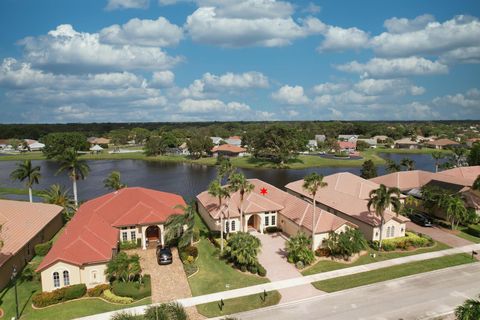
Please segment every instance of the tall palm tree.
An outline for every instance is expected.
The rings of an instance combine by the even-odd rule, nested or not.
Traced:
[[[403,158],[399,164],[407,169],[407,171],[411,171],[415,169],[415,161],[409,158]]]
[[[458,224],[460,220],[466,216],[467,212],[464,201],[457,195],[445,195],[440,201],[441,207],[445,210],[447,217],[451,224],[451,229],[454,230]]]
[[[217,170],[218,178],[221,184],[223,180],[228,180],[229,177],[234,173],[235,169],[231,162],[230,162],[229,158],[222,158],[219,163]]]
[[[375,214],[380,217],[381,221],[380,228],[380,234],[379,249],[383,248],[382,247],[383,233],[383,229],[385,221],[385,210],[391,206],[393,207],[393,211],[398,215],[401,205],[399,200],[400,194],[400,190],[397,188],[387,188],[385,185],[381,184],[379,188],[375,190],[372,190],[369,194],[369,200],[367,206],[368,210],[371,212],[372,206],[375,211]]]
[[[32,166],[31,160],[24,160],[26,161],[17,164],[17,168],[10,174],[10,178],[14,180],[25,181],[25,183],[29,193],[29,201],[33,203],[32,188],[33,184],[38,184],[41,177],[40,170],[40,166]]]
[[[444,158],[444,154],[443,153],[438,151],[433,151],[431,155],[435,162],[435,172],[438,172],[439,166],[439,164],[440,160]]]
[[[223,219],[224,213],[222,207],[222,199],[226,198],[225,199],[230,197],[230,194],[227,188],[222,187],[219,181],[215,180],[210,183],[208,190],[208,193],[213,196],[218,198],[218,201],[219,205],[218,205],[220,216],[221,228],[221,251],[223,254],[223,238],[224,240],[223,233],[224,228]],[[227,210],[228,212],[228,207]]]
[[[59,162],[60,166],[59,171],[58,169],[57,174],[66,170],[73,183],[73,188],[75,207],[78,207],[77,182],[76,180],[85,179],[89,172],[89,167],[84,160],[80,160],[76,150],[72,148],[68,148],[62,155],[57,158],[58,163]]]
[[[462,305],[458,306],[455,310],[455,316],[457,320],[473,320],[480,319],[480,300],[472,299],[467,299]]]
[[[323,176],[314,172],[304,177],[303,189],[307,191],[312,197],[313,206],[312,229],[312,251],[316,250],[313,239],[315,234],[316,218],[316,195],[319,189],[327,186],[328,184],[323,181]]]
[[[68,222],[75,211],[75,205],[74,201],[70,196],[67,189],[66,190],[59,185],[55,184],[51,185],[49,189],[45,190],[41,193],[41,197],[43,198],[45,203],[54,204],[63,207],[64,215]]]
[[[112,171],[109,175],[103,182],[104,182],[104,186],[108,189],[118,190],[123,188],[127,187],[126,184],[122,184],[121,181],[121,175],[119,171]]]
[[[182,230],[178,243],[178,248],[184,248],[188,246],[193,244],[193,233],[195,213],[195,204],[196,203],[192,202],[185,206],[177,206],[183,210],[183,215],[174,215],[170,217],[167,221],[165,225],[167,229],[166,233],[166,237],[167,241],[171,240],[175,238],[178,230]]]
[[[233,173],[229,180],[230,184],[229,188],[232,193],[239,191],[240,197],[240,230],[244,232],[243,217],[243,202],[247,193],[247,195],[252,192],[255,186],[247,180],[244,174],[240,173]]]

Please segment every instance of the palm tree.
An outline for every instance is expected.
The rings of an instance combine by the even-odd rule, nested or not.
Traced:
[[[439,164],[440,160],[444,158],[444,154],[443,153],[438,151],[433,151],[431,155],[432,157],[435,161],[435,172],[438,172],[439,166]]]
[[[68,193],[68,190],[66,190],[59,185],[55,184],[51,185],[49,189],[45,190],[41,193],[41,197],[43,198],[45,203],[54,204],[63,207],[64,215],[68,222],[75,211],[75,204],[73,200]]]
[[[223,179],[227,179],[234,173],[235,169],[229,159],[230,158],[224,158],[224,157],[220,159],[219,164],[217,169],[218,173],[218,178],[220,182],[221,184]]]
[[[10,174],[10,178],[13,180],[25,181],[25,183],[29,193],[29,201],[33,203],[32,188],[33,184],[38,184],[41,176],[40,171],[40,166],[32,166],[31,160],[26,160],[22,163],[17,163],[17,168]]]
[[[60,163],[60,167],[57,174],[63,171],[67,171],[69,176],[72,180],[73,184],[73,188],[75,207],[78,207],[78,203],[77,186],[76,182],[80,179],[85,179],[89,172],[89,167],[85,161],[79,159],[79,157],[75,149],[69,148],[65,150],[64,154],[58,157],[57,159]]]
[[[457,320],[473,320],[480,319],[480,300],[472,299],[467,299],[462,305],[458,306],[455,310],[455,316]]]
[[[126,185],[121,183],[121,175],[119,171],[112,171],[108,177],[102,182],[104,182],[104,186],[108,189],[117,190],[127,187]]]
[[[383,229],[385,221],[384,214],[385,214],[385,210],[391,206],[393,207],[393,211],[398,215],[401,205],[399,200],[400,194],[400,190],[397,188],[387,188],[385,185],[381,184],[379,188],[375,190],[372,190],[369,194],[369,200],[367,206],[370,213],[372,206],[375,210],[375,214],[380,217],[381,221],[380,228],[380,232],[379,249],[383,248],[382,247],[383,233]]]
[[[464,201],[457,195],[447,195],[441,199],[440,202],[441,207],[445,210],[447,217],[451,224],[451,229],[454,230],[460,221],[466,216],[467,212]]]
[[[174,302],[164,303],[157,305],[153,305],[147,308],[143,319],[150,320],[168,319],[169,320],[188,320],[189,318],[187,312],[181,304]]]
[[[312,197],[313,206],[312,229],[312,240],[315,234],[316,218],[316,195],[319,189],[327,186],[328,184],[323,181],[323,176],[314,172],[304,178],[303,189],[307,191]],[[312,251],[315,251],[314,241],[312,241]]]
[[[219,181],[215,180],[210,183],[208,190],[208,193],[213,196],[218,198],[219,205],[218,205],[220,216],[221,228],[221,251],[223,254],[223,232],[224,228],[223,221],[223,215],[224,215],[222,207],[222,199],[231,197],[230,196],[230,194],[227,188],[222,187]]]
[[[407,158],[403,158],[400,163],[401,166],[406,167],[407,171],[411,171],[415,169],[415,161],[411,159]]]
[[[185,206],[176,206],[183,210],[183,214],[179,215],[174,215],[170,217],[167,221],[165,225],[167,229],[166,236],[167,242],[175,238],[178,230],[182,230],[178,243],[178,248],[184,248],[188,246],[193,244],[193,233],[195,213],[195,204],[196,203],[192,202]]]
[[[229,188],[232,193],[239,191],[240,197],[240,230],[244,232],[243,219],[243,202],[246,194],[248,195],[256,187],[246,179],[245,175],[241,173],[235,173],[231,175],[229,180],[230,184]]]
[[[392,173],[400,171],[400,165],[398,164],[394,161],[390,159],[386,159],[386,170],[388,173]]]

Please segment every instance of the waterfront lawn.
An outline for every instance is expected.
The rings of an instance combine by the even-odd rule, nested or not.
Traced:
[[[384,281],[435,270],[475,262],[469,255],[463,253],[454,255],[441,257],[427,260],[408,263],[366,272],[330,279],[312,283],[318,290],[329,292],[333,292]]]
[[[233,268],[224,261],[218,258],[218,249],[208,240],[207,235],[208,230],[197,213],[195,219],[196,227],[200,229],[201,237],[200,241],[197,245],[199,253],[196,263],[199,268],[198,273],[188,279],[193,296],[197,296],[222,291],[256,285],[269,282],[268,278],[250,274],[247,272],[243,273]],[[277,304],[280,299],[280,294],[275,291],[267,295],[265,301],[260,300],[260,295],[255,295],[232,299],[225,301],[225,307],[222,312],[216,302],[197,306],[197,310],[202,314],[209,317],[220,316],[224,314],[250,310],[261,307]]]
[[[437,241],[435,245],[431,247],[421,248],[414,250],[410,251],[398,252],[380,252],[369,248],[367,254],[362,256],[357,260],[350,264],[343,263],[330,260],[322,260],[316,263],[316,264],[305,270],[301,273],[305,276],[318,273],[325,272],[367,264],[377,262],[413,255],[430,252],[438,251],[447,249],[451,248],[449,246],[443,243]],[[376,256],[374,259],[371,254],[375,254]]]
[[[378,147],[374,149],[369,150],[373,150],[378,153],[386,153],[407,154],[431,154],[434,152],[440,152],[446,155],[451,153],[451,151],[449,150],[437,149],[432,148],[412,149],[402,149],[392,148]]]

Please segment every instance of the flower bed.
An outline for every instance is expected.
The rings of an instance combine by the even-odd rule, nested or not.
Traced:
[[[387,239],[382,241],[382,251],[393,251],[398,249],[403,250],[411,250],[415,248],[431,247],[435,244],[434,240],[428,236],[424,235],[420,235],[410,232],[406,232],[404,237],[400,237],[391,239]],[[373,249],[378,250],[379,242],[374,240],[371,244]]]

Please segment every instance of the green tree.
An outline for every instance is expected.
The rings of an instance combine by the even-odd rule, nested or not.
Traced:
[[[128,256],[125,252],[120,252],[108,262],[107,267],[105,273],[109,279],[114,279],[119,280],[123,282],[128,282],[132,281],[138,277],[141,274],[140,257],[136,254]]]
[[[85,179],[88,174],[90,170],[88,164],[84,160],[80,160],[76,150],[72,148],[66,149],[64,154],[58,157],[57,160],[60,166],[57,174],[61,172],[66,171],[71,179],[73,184],[73,190],[75,206],[78,208],[77,182],[76,180]]]
[[[415,169],[415,161],[409,158],[403,158],[400,163],[401,166],[406,168],[407,171],[411,171]]]
[[[191,157],[195,159],[201,158],[202,156],[206,154],[210,154],[213,147],[213,143],[210,137],[206,136],[198,135],[193,135],[187,142],[187,146],[190,152]]]
[[[472,187],[473,190],[480,191],[480,175],[478,175],[473,184]]]
[[[115,190],[119,190],[128,186],[124,185],[126,184],[121,183],[121,175],[119,171],[112,171],[107,178],[103,181],[105,188]]]
[[[354,254],[366,249],[368,246],[367,242],[362,233],[356,229],[350,228],[345,231],[338,233],[331,231],[328,237],[323,244],[330,250],[331,255],[336,256],[342,256],[346,260]]]
[[[400,190],[397,188],[387,188],[385,185],[381,184],[378,189],[372,190],[369,194],[369,200],[367,204],[367,207],[370,213],[372,208],[375,210],[375,214],[380,218],[380,234],[379,249],[383,248],[382,247],[383,233],[383,229],[385,221],[385,212],[390,206],[393,207],[393,210],[397,215],[401,207],[400,200],[399,201],[400,194]]]
[[[178,240],[178,247],[181,249],[193,244],[193,235],[195,212],[195,202],[191,202],[191,203],[185,206],[178,206],[183,210],[183,214],[171,215],[165,224],[166,230],[166,241],[169,242],[173,240]],[[177,232],[180,230],[182,232]]]
[[[170,303],[163,303],[159,305],[153,305],[147,308],[146,313],[145,311],[144,319],[149,320],[188,320],[188,316],[183,306],[178,303],[172,302]]]
[[[456,320],[476,320],[480,319],[480,300],[472,299],[467,299],[462,305],[458,306],[455,310],[455,314]]]
[[[132,137],[135,141],[135,143],[140,144],[142,144],[150,137],[151,133],[149,130],[142,128],[133,128],[130,133]]]
[[[151,136],[147,141],[144,147],[144,151],[147,156],[156,156],[164,153],[166,151],[163,147],[161,138],[157,136]]]
[[[307,191],[312,197],[313,208],[312,225],[312,238],[314,237],[317,223],[316,216],[316,195],[319,189],[327,186],[328,184],[323,181],[323,176],[314,172],[304,177],[303,189]],[[312,241],[312,252],[316,249],[314,246],[314,241]]]
[[[7,142],[7,144],[11,146],[14,150],[18,150],[18,149],[22,144],[22,140],[16,139],[9,139]]]
[[[130,131],[127,129],[117,129],[110,131],[109,136],[111,140],[111,144],[112,143],[117,146],[124,145],[128,143],[130,136]]]
[[[373,161],[371,160],[367,160],[362,164],[361,173],[361,177],[365,179],[370,179],[376,177],[377,177],[377,169]]]
[[[390,159],[386,159],[386,170],[388,173],[392,173],[400,171],[400,165],[398,164],[394,161]]]
[[[480,165],[480,143],[478,142],[476,143],[474,143],[471,149],[467,159],[469,165],[472,166]]]
[[[53,159],[63,155],[67,149],[71,148],[77,151],[87,151],[89,148],[89,144],[85,135],[81,133],[75,132],[60,132],[56,133],[51,133],[42,138],[41,141],[46,145],[42,150],[47,159]]]
[[[40,171],[40,166],[32,166],[31,160],[25,160],[24,162],[18,163],[16,168],[10,175],[11,180],[17,180],[22,182],[25,181],[26,188],[28,189],[29,195],[29,202],[33,202],[32,188],[33,184],[38,184],[41,176]]]
[[[237,266],[256,266],[258,263],[257,256],[261,246],[260,240],[256,237],[248,233],[244,232],[238,232],[233,234],[228,241],[228,245],[225,251],[226,258]]]
[[[451,229],[454,230],[459,223],[465,219],[468,213],[464,202],[460,196],[456,195],[447,195],[442,199],[440,200],[441,206],[445,211],[447,218],[451,224]]]
[[[366,142],[362,140],[358,140],[356,144],[356,148],[358,151],[362,151],[366,150],[370,148],[370,145]]]
[[[435,162],[435,172],[438,172],[440,160],[444,158],[444,154],[443,153],[438,151],[433,151],[431,155]]]
[[[75,203],[73,199],[69,196],[68,190],[63,189],[59,184],[55,184],[50,186],[50,188],[45,190],[41,193],[41,197],[43,198],[45,203],[54,204],[63,207],[63,211],[64,215],[66,221],[70,220],[75,212]]]
[[[218,198],[218,203],[219,201],[218,208],[219,211],[221,222],[220,232],[221,236],[221,251],[223,254],[223,246],[224,240],[223,242],[224,236],[223,238],[224,225],[223,220],[224,216],[224,212],[225,210],[229,211],[228,206],[225,207],[227,208],[222,208],[222,199],[225,199],[230,197],[230,193],[228,189],[222,186],[218,180],[219,179],[214,179],[210,184],[208,188],[208,193],[213,196]]]
[[[233,193],[238,191],[240,195],[240,220],[239,218],[240,225],[240,229],[243,233],[244,229],[244,211],[243,204],[245,199],[245,195],[249,194],[253,191],[255,186],[251,183],[250,183],[243,173],[233,173],[230,177],[229,181],[230,185],[228,190]]]
[[[311,264],[315,259],[314,252],[310,249],[312,246],[312,238],[308,236],[302,232],[298,232],[297,234],[291,237],[286,242],[286,246],[287,258],[290,263],[296,263],[300,261],[305,265]]]

